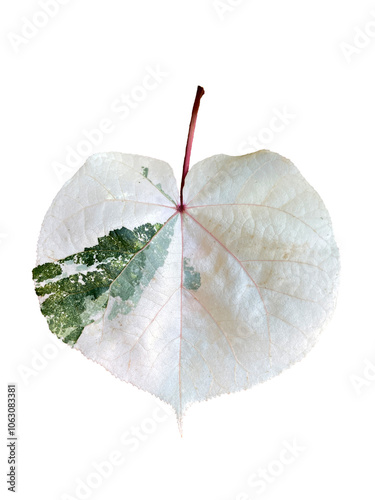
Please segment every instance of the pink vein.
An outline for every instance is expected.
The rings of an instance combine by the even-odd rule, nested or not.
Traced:
[[[265,311],[267,320],[267,324],[269,343],[269,357],[271,362],[271,352],[270,354],[271,346],[271,342],[269,322],[269,314],[259,287],[252,277],[245,268],[242,263],[227,247],[208,230],[196,219],[187,211],[186,212],[187,215],[216,241],[236,260],[244,271],[248,276],[255,286],[257,290]]]
[[[279,208],[260,204],[242,203],[234,203],[230,204],[214,204],[195,206],[189,206],[185,209],[193,209],[211,207],[220,207],[229,206],[233,207],[246,206],[250,206],[270,209],[279,211],[294,218],[311,229],[314,233],[328,245],[328,243],[314,228],[304,221],[291,213],[283,210]]]
[[[181,418],[181,400],[182,396],[181,381],[181,360],[182,338],[182,301],[183,279],[183,269],[184,261],[183,263],[184,249],[184,245],[183,222],[183,216],[181,211],[180,215],[181,225],[181,273],[180,296],[180,336],[179,359],[179,418]]]

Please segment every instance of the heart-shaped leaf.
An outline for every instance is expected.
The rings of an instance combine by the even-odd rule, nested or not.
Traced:
[[[33,271],[37,295],[52,332],[121,379],[153,394],[173,406],[180,422],[187,407],[194,402],[245,389],[272,377],[302,358],[315,343],[317,336],[334,309],[339,268],[339,258],[328,213],[321,199],[292,163],[275,153],[263,151],[239,157],[220,155],[202,161],[189,170],[190,151],[199,99],[197,95],[189,137],[180,199],[172,170],[165,162],[145,157],[115,153],[94,154],[61,190],[46,214],[39,239],[37,267]]]

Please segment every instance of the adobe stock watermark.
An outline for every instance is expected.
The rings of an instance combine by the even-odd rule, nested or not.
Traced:
[[[65,151],[65,158],[64,162],[53,161],[51,166],[60,182],[66,181],[76,171],[82,166],[84,162],[104,140],[105,136],[114,132],[119,123],[127,119],[148,97],[153,92],[161,85],[168,76],[168,73],[160,68],[160,64],[152,67],[148,65],[145,69],[145,73],[139,84],[132,87],[128,92],[120,94],[118,98],[114,99],[110,104],[109,108],[114,118],[108,115],[99,120],[94,128],[84,129],[82,131],[81,136],[73,146],[66,146]]]
[[[307,448],[298,443],[296,437],[291,440],[287,440],[283,441],[281,450],[276,458],[270,461],[264,466],[259,468],[247,478],[247,483],[252,492],[248,493],[243,491],[236,495],[235,500],[249,500],[263,494],[268,488],[272,484],[281,476],[285,473],[288,468],[294,463]]]
[[[375,10],[370,12],[371,19],[370,19],[360,27],[355,25],[353,28],[353,32],[350,42],[344,41],[340,42],[340,47],[341,51],[347,62],[349,64],[369,46],[375,37]]]
[[[212,4],[215,10],[218,17],[222,20],[227,16],[227,14],[233,13],[236,9],[238,7],[245,2],[243,1],[245,0],[213,0]]]
[[[52,362],[54,362],[59,355],[66,347],[60,340],[56,343],[49,342],[40,349],[38,350],[34,348],[30,350],[30,356],[28,362],[17,365],[17,372],[23,383],[27,388],[37,376],[38,377]]]
[[[361,374],[354,374],[350,375],[349,379],[352,386],[358,396],[362,395],[363,391],[368,388],[375,383],[375,363],[374,363],[368,359],[364,359],[363,365]]]
[[[266,127],[262,128],[254,135],[249,136],[239,144],[238,150],[239,154],[244,154],[257,151],[266,147],[274,141],[275,137],[285,131],[286,128],[296,119],[296,115],[288,110],[286,105],[282,109],[274,108],[272,110],[273,115],[270,119]]]
[[[139,425],[131,427],[122,434],[120,438],[121,447],[116,448],[100,461],[93,461],[91,464],[91,469],[89,473],[75,480],[74,493],[63,493],[60,497],[61,500],[87,500],[101,487],[106,480],[110,479],[116,470],[125,463],[129,457],[140,449],[170,416],[174,414],[173,410],[167,407],[156,406],[148,417],[142,419]]]
[[[72,0],[39,0],[37,3],[39,7],[30,17],[23,16],[21,19],[21,27],[19,32],[9,32],[7,37],[15,53],[19,53],[21,49],[30,43],[49,23],[60,11],[62,6],[67,4]]]

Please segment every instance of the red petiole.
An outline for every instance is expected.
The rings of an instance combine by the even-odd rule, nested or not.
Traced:
[[[192,113],[189,129],[186,147],[182,176],[180,194],[180,203],[177,207],[178,212],[183,212],[185,207],[183,200],[183,191],[185,183],[185,179],[187,174],[189,170],[191,153],[192,146],[196,124],[200,101],[205,92],[201,86],[198,86]]]

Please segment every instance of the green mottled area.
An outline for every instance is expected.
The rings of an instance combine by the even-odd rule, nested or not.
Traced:
[[[142,259],[142,250],[161,229],[163,224],[152,225],[148,223],[132,230],[125,228],[112,231],[108,235],[98,239],[98,244],[81,252],[52,263],[45,263],[33,269],[33,276],[37,295],[44,299],[41,305],[41,311],[47,319],[51,331],[65,342],[72,345],[77,341],[82,332],[84,327],[101,318],[105,308],[107,307],[111,286],[114,282],[134,260]]]
[[[168,254],[169,247],[174,231],[177,218],[175,216],[154,238],[151,245],[148,246],[131,261],[124,271],[118,278],[111,288],[110,295],[115,298],[109,316],[109,320],[113,320],[118,314],[126,315],[136,306],[140,299],[144,290],[150,283],[156,272],[164,263]]]
[[[201,278],[200,273],[196,272],[193,267],[190,263],[189,259],[185,258],[184,259],[184,287],[189,290],[197,290],[200,288],[201,284]]]
[[[62,269],[60,265],[59,264],[51,263],[47,263],[34,268],[33,273],[33,279],[38,283],[45,281],[47,279],[52,279],[61,274],[62,274]]]

